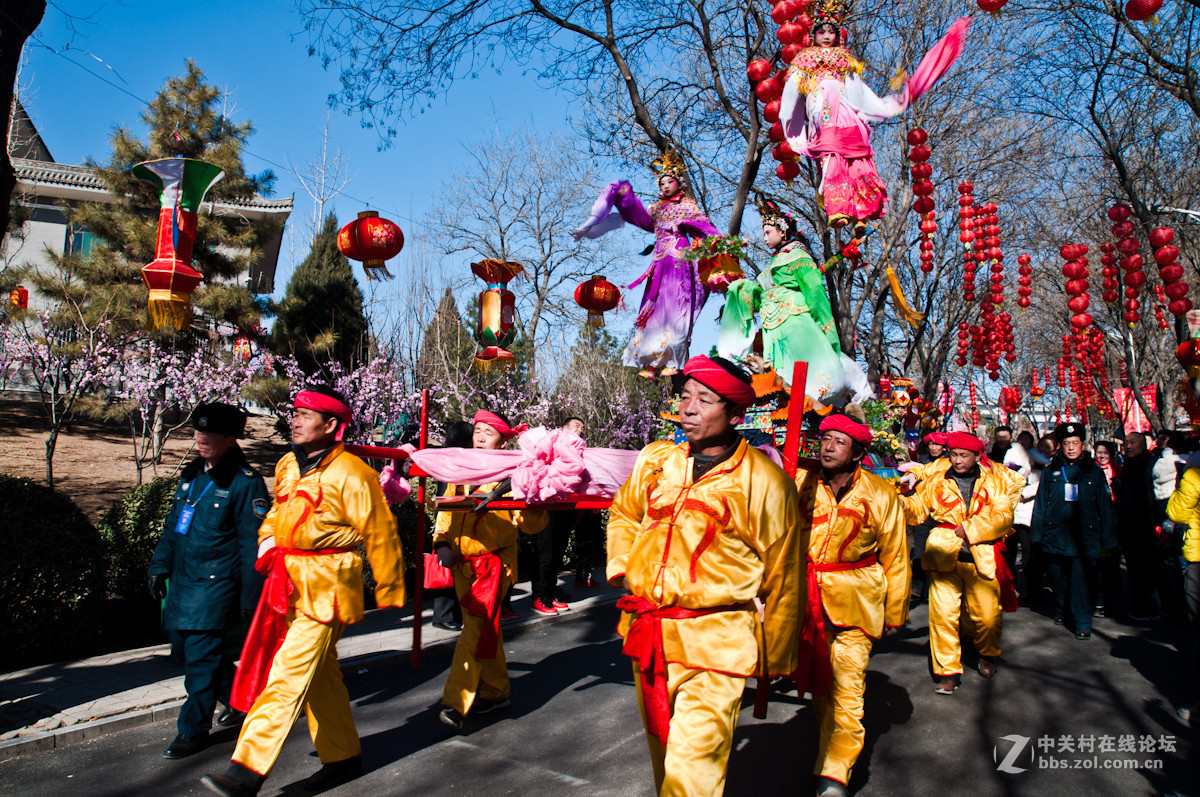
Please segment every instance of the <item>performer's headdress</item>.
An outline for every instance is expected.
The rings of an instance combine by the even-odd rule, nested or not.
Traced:
[[[761,194],[756,195],[755,204],[763,223],[777,227],[783,233],[785,241],[793,239],[798,231],[798,226],[795,218],[792,214],[785,211]]]
[[[687,168],[686,164],[673,147],[669,147],[661,153],[659,157],[652,162],[650,167],[659,177],[666,176],[671,176],[681,181],[686,180]]]
[[[848,10],[848,3],[844,0],[818,0],[813,14],[811,30],[816,31],[822,24],[832,24],[840,31],[844,17]]]

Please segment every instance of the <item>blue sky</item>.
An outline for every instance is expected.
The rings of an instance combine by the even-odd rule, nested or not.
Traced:
[[[290,1],[251,3],[220,0],[204,3],[165,3],[148,0],[61,0],[48,7],[42,24],[28,43],[20,84],[30,112],[56,162],[78,164],[88,157],[106,161],[112,129],[121,123],[143,137],[140,112],[168,78],[183,73],[187,57],[194,59],[212,84],[228,89],[235,104],[234,119],[252,121],[256,129],[247,146],[245,164],[250,173],[270,168],[277,174],[275,197],[295,194],[296,208],[289,226],[300,225],[312,208],[307,196],[282,164],[300,165],[318,156],[325,119],[331,120],[331,144],[346,153],[354,180],[334,205],[343,224],[367,205],[400,224],[410,238],[446,173],[464,154],[464,144],[476,141],[494,124],[510,130],[529,124],[543,130],[567,130],[570,109],[566,98],[511,70],[502,77],[490,74],[454,84],[445,97],[423,112],[396,125],[400,132],[390,148],[380,151],[377,132],[362,127],[360,118],[328,107],[327,96],[338,88],[337,72],[323,70],[318,59],[307,55],[308,37]],[[693,350],[706,351],[715,341],[714,317],[720,301],[709,301]],[[277,294],[281,292],[293,267],[286,240],[278,269]],[[406,253],[390,264],[392,273],[403,277]],[[627,319],[615,319],[614,332],[632,322],[633,311]],[[641,249],[641,237],[627,233],[631,248]],[[579,219],[586,217],[592,197],[580,204]],[[638,296],[626,296],[627,305],[635,312]],[[302,258],[308,248],[301,245],[295,257]],[[607,179],[637,176],[612,173]]]

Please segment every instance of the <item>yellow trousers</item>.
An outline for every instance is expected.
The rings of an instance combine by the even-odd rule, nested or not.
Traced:
[[[814,773],[837,781],[844,785],[848,783],[851,770],[863,747],[865,734],[862,722],[864,711],[865,674],[872,645],[872,639],[858,628],[839,628],[826,623],[826,638],[829,645],[833,677],[828,697],[814,698],[813,707],[820,726],[819,748]]]
[[[448,678],[444,687],[442,703],[466,717],[477,696],[490,701],[506,699],[510,697],[510,684],[503,647],[503,634],[501,630],[495,659],[477,659],[475,654],[481,632],[487,621],[463,610],[462,617],[463,626],[455,651]],[[459,572],[459,568],[454,568],[456,591],[460,599],[469,591],[471,580]],[[499,593],[501,597],[507,592],[511,582],[507,577],[501,575]]]
[[[1001,654],[1000,641],[1003,621],[998,580],[978,577],[975,565],[959,561],[954,572],[929,572],[929,631],[932,662],[934,674],[939,677],[958,675],[962,673],[960,634],[959,628],[964,608],[971,627],[972,639],[977,653],[982,656],[993,657]]]
[[[265,777],[275,764],[286,738],[298,719],[302,706],[306,713],[312,740],[322,763],[333,763],[361,755],[361,747],[336,652],[336,644],[345,627],[336,619],[325,625],[294,611],[289,613],[285,639],[273,660],[265,688],[245,718],[232,760]]]
[[[666,749],[654,734],[647,734],[657,793],[662,797],[701,797],[723,794],[727,765],[745,684],[744,678],[667,663],[667,687],[671,715]],[[639,708],[645,721],[639,666],[635,662],[633,668]]]

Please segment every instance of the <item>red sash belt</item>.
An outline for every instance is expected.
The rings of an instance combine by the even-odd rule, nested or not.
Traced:
[[[666,673],[666,665],[661,620],[666,619],[688,619],[728,611],[745,611],[751,608],[747,604],[727,605],[698,609],[689,609],[673,606],[661,607],[643,598],[629,595],[620,598],[615,604],[620,610],[634,614],[621,652],[637,661],[641,675],[641,687],[648,731],[659,739],[662,745],[666,746],[669,730],[670,712]]]
[[[355,547],[312,549],[291,549],[276,546],[270,549],[255,562],[255,569],[266,577],[260,599],[246,637],[231,689],[230,706],[247,713],[265,687],[272,662],[285,637],[287,625],[286,620],[290,596],[295,590],[285,566],[285,556],[319,556],[353,552]]]
[[[826,636],[825,617],[817,574],[821,572],[834,572],[865,568],[878,563],[878,556],[874,553],[854,562],[807,563],[807,589],[808,595],[805,621],[799,636],[799,652],[797,669],[791,676],[797,683],[799,693],[811,692],[814,697],[827,694],[832,681],[832,670]]]
[[[481,630],[475,655],[477,659],[495,659],[498,647],[500,624],[499,612],[501,600],[500,590],[503,567],[499,557],[492,551],[478,556],[464,556],[457,558],[460,563],[470,563],[474,571],[474,577],[467,592],[460,599],[460,607],[473,616],[482,618],[486,621]]]

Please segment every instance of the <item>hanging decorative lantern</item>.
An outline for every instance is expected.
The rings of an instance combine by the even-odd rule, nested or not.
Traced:
[[[9,305],[13,308],[23,310],[28,309],[29,290],[21,286],[17,286],[10,292],[9,299]]]
[[[339,251],[349,259],[362,262],[365,274],[369,280],[391,279],[393,276],[386,267],[385,261],[398,255],[404,245],[404,237],[400,228],[393,221],[380,217],[377,211],[363,211],[358,213],[358,218],[343,227],[338,233],[337,244]]]
[[[1125,13],[1127,18],[1132,21],[1136,21],[1140,22],[1148,20],[1158,12],[1163,4],[1163,0],[1129,0],[1125,5]]]
[[[197,228],[199,207],[210,188],[224,176],[224,172],[216,165],[198,159],[170,158],[136,164],[131,170],[135,176],[154,185],[159,192],[160,208],[155,260],[140,269],[143,279],[149,290],[148,307],[151,324],[156,328],[173,327],[180,331],[190,324],[192,316],[190,297],[204,276],[190,266]]]
[[[243,336],[237,338],[233,347],[233,356],[235,360],[248,361],[252,354],[252,346],[248,337]]]
[[[479,294],[479,316],[477,328],[477,339],[486,348],[475,357],[475,365],[485,372],[494,366],[507,367],[515,364],[515,356],[506,349],[515,337],[516,329],[514,321],[515,307],[515,296],[506,287],[509,282],[525,272],[519,263],[488,259],[471,265],[472,272],[486,283],[486,288]]]
[[[590,279],[580,284],[576,289],[574,294],[575,302],[588,311],[587,325],[594,327],[604,327],[603,313],[613,309],[621,302],[621,295],[619,289],[602,275],[593,275]]]
[[[934,270],[933,262],[935,258],[933,234],[938,230],[935,218],[934,185],[930,179],[932,175],[932,168],[928,162],[930,150],[926,144],[929,135],[923,128],[917,127],[908,132],[906,139],[911,148],[907,157],[913,164],[910,171],[913,180],[912,187],[915,198],[913,208],[920,218],[919,260],[921,272],[930,273]]]

